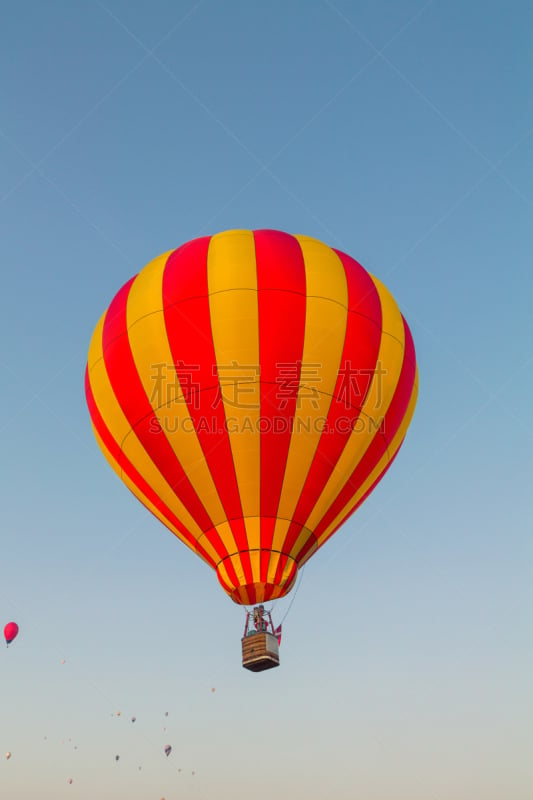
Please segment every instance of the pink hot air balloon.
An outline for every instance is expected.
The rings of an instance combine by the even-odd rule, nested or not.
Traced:
[[[15,639],[18,634],[19,630],[18,624],[14,622],[10,622],[5,625],[4,630],[4,635],[7,646]]]

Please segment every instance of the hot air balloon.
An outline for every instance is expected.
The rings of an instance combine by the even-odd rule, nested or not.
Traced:
[[[136,718],[134,715],[131,719],[131,721],[133,724],[136,720]]]
[[[19,630],[18,624],[14,622],[10,622],[5,625],[4,630],[4,635],[7,646],[17,637]]]
[[[8,751],[9,752],[6,752],[5,756],[6,760],[9,760],[11,758],[12,754],[12,753]]]
[[[415,407],[418,381],[414,346],[409,328],[387,288],[351,257],[312,238],[268,230],[235,230],[196,239],[156,258],[120,289],[93,332],[86,373],[86,396],[95,436],[108,462],[145,507],[214,570],[224,591],[238,604],[252,605],[282,597],[294,586],[298,571],[358,508],[387,471],[402,444]]]
[[[170,745],[166,745],[164,749],[165,755],[168,757],[170,754],[172,750],[172,748]]]

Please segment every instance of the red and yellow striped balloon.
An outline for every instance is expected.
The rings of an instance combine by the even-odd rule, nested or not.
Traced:
[[[270,230],[233,230],[191,241],[154,259],[119,291],[96,327],[90,346],[86,376],[86,395],[95,435],[107,460],[137,498],[183,542],[215,569],[222,587],[236,603],[251,604],[283,596],[293,587],[298,569],[319,549],[368,496],[398,453],[414,410],[417,393],[417,370],[411,333],[389,291],[354,259],[314,239]]]

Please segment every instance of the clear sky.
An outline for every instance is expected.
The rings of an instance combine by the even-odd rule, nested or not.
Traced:
[[[532,727],[532,445],[533,225],[532,5],[526,0],[372,0],[223,0],[23,0],[3,4],[0,31],[0,96],[1,430],[0,619],[20,623],[20,637],[0,654],[0,751],[13,754],[0,762],[0,797],[12,800],[197,798],[201,800],[330,800],[529,800],[533,796]],[[194,237],[233,228],[273,228],[314,236],[353,255],[392,290],[413,332],[420,371],[419,403],[401,454],[371,498],[307,566],[295,592],[274,606],[275,623],[284,620],[280,668],[258,675],[242,670],[239,644],[245,615],[221,591],[215,575],[142,507],[108,468],[92,435],[83,392],[83,373],[92,329],[120,286],[155,256]]]

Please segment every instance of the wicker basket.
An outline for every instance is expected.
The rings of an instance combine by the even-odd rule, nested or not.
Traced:
[[[279,649],[277,637],[270,633],[266,632],[252,632],[242,638],[242,651],[243,667],[255,672],[261,671],[279,666]]]

